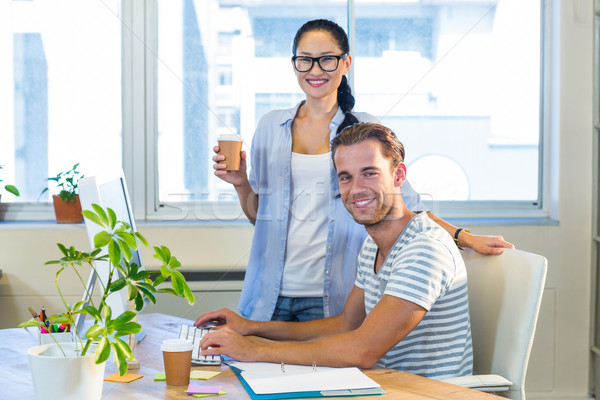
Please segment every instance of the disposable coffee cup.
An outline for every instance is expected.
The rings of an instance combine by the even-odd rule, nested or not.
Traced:
[[[225,156],[225,160],[223,161],[226,165],[225,170],[238,171],[239,169],[241,158],[241,154],[243,139],[240,135],[234,134],[222,134],[218,136],[219,154]]]
[[[189,384],[191,368],[192,349],[193,345],[191,341],[183,339],[170,339],[162,342],[161,348],[163,355],[166,379],[166,384],[181,386]]]

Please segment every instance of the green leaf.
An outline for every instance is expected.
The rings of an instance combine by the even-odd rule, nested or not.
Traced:
[[[142,271],[138,271],[133,278],[134,280],[138,281],[147,280],[151,282],[149,279],[150,275],[149,274],[146,270],[140,270]],[[137,266],[135,263],[133,264]]]
[[[138,245],[135,237],[134,234],[133,234],[129,232],[125,232],[121,231],[122,232],[116,232],[117,236],[121,239],[132,249],[137,249]]]
[[[95,356],[95,360],[96,364],[99,364],[107,360],[110,354],[111,348],[110,344],[106,337],[102,337],[96,349]]]
[[[126,284],[126,280],[124,278],[120,278],[113,283],[112,284],[110,288],[110,292],[114,292],[119,290],[123,288]]]
[[[136,286],[129,282],[128,283],[128,298],[129,300],[133,300],[138,294],[138,291]]]
[[[137,311],[141,311],[144,305],[144,303],[142,297],[138,295],[135,299],[135,307]]]
[[[185,279],[183,275],[179,271],[175,270],[173,270],[171,276],[171,282],[174,289],[178,294],[179,295],[183,294],[183,286],[185,283]]]
[[[120,376],[122,376],[127,372],[128,368],[128,366],[125,355],[123,351],[119,346],[114,343],[111,343],[111,347],[113,348],[114,352],[113,358],[118,368]]]
[[[62,244],[61,243],[57,243],[57,247],[60,249],[61,253],[65,256],[69,255],[68,254],[67,248]]]
[[[167,277],[162,275],[160,275],[155,279],[153,283],[154,287],[157,287],[167,279]]]
[[[121,251],[121,253],[124,259],[128,262],[130,262],[132,258],[132,254],[131,249],[126,243],[121,240],[115,240],[118,244]]]
[[[135,358],[131,349],[129,345],[123,340],[119,338],[115,338],[115,343],[123,352],[127,358],[127,359],[132,360]]]
[[[176,257],[171,257],[170,261],[169,262],[169,267],[173,269],[178,268],[182,265],[181,264],[177,259]]]
[[[95,235],[94,240],[94,246],[97,248],[101,248],[110,243],[111,237],[110,233],[106,231],[101,231]]]
[[[20,194],[17,188],[13,185],[7,185],[4,187],[6,191],[16,196],[20,196]]]
[[[114,320],[115,324],[115,329],[119,330],[118,329],[119,324],[120,325],[128,322],[135,318],[137,314],[135,312],[131,311],[125,311]]]
[[[153,304],[156,304],[156,298],[153,292],[148,290],[148,289],[141,287],[137,286]],[[154,291],[154,288],[153,289]]]
[[[121,324],[115,336],[121,336],[129,334],[136,333],[141,331],[141,325],[135,322],[127,322],[129,323]]]
[[[117,218],[115,213],[111,208],[107,208],[108,214],[108,225],[110,230],[111,230],[115,227],[117,222]]]
[[[160,292],[168,293],[177,296],[179,296],[180,295],[171,288],[161,288],[157,290]]]
[[[72,319],[70,316],[66,315],[61,315],[63,316],[54,317],[50,317],[49,320],[54,324],[70,324],[72,323]]]
[[[91,211],[87,210],[83,210],[82,213],[84,217],[98,225],[103,226],[103,225],[100,219],[96,214]]]
[[[150,246],[149,245],[147,241],[144,236],[140,233],[138,232],[134,232],[134,234],[141,243],[146,247]]]
[[[120,264],[121,258],[121,252],[119,246],[116,241],[117,240],[111,239],[109,243],[108,249],[109,253],[110,260],[113,265],[117,265]]]
[[[74,304],[72,308],[73,311],[79,310],[83,305],[87,303],[87,301],[83,300],[84,301],[80,301]]]
[[[154,247],[155,252],[154,257],[158,259],[164,263],[167,263],[166,256],[162,248],[156,247]]]
[[[104,322],[105,320],[107,324],[111,322],[112,312],[111,307],[107,305],[105,305],[103,309],[104,318]]]
[[[85,335],[86,337],[90,339],[95,340],[104,332],[104,328],[99,325],[95,324],[89,328]]]
[[[102,318],[99,311],[94,307],[90,305],[86,305],[88,306],[84,306],[83,309],[84,310],[96,320],[102,320]]]
[[[106,228],[108,228],[108,218],[106,213],[102,207],[97,204],[91,204],[102,223],[100,224]]]
[[[45,326],[46,325],[42,322],[38,320],[36,320],[32,318],[28,321],[22,323],[17,326],[20,327],[32,327],[36,326],[37,327]]]
[[[164,259],[166,263],[167,262],[171,259],[171,253],[169,248],[161,245],[160,247],[161,251],[164,255]]]
[[[187,283],[184,282],[184,286],[183,291],[185,299],[187,300],[190,305],[193,305],[195,301],[195,297],[193,293],[187,284]]]

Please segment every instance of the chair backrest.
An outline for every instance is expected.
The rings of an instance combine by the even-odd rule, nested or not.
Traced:
[[[506,250],[500,256],[485,256],[467,249],[462,252],[468,275],[468,288],[474,357],[474,375],[497,374],[513,382],[510,392],[505,393],[508,397],[517,399],[524,398],[525,377],[545,282],[548,261],[542,256],[518,250]]]

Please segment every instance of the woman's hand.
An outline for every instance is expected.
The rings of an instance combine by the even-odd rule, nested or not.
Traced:
[[[213,150],[217,154],[211,159],[216,163],[212,166],[215,170],[214,174],[223,180],[236,186],[240,186],[248,182],[246,163],[247,156],[245,151],[241,151],[241,156],[240,167],[238,171],[226,171],[225,168],[227,167],[226,163],[225,156],[219,154],[219,146],[214,146]]]
[[[468,233],[463,230],[459,234],[459,243],[464,247],[469,247],[481,254],[488,255],[497,255],[502,254],[504,248],[512,249],[516,248],[512,243],[505,241],[501,235],[494,236],[484,235],[475,235]]]

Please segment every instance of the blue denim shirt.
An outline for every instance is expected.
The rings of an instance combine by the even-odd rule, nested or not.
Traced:
[[[292,122],[301,103],[295,107],[285,110],[274,110],[265,115],[258,124],[252,143],[250,159],[251,167],[249,178],[250,185],[259,198],[255,227],[252,245],[238,309],[243,316],[252,320],[270,320],[274,310],[279,293],[283,274],[289,218],[291,183]],[[340,196],[336,173],[332,161],[330,167],[330,184],[329,215],[323,285],[324,313],[325,317],[337,315],[342,311],[346,300],[354,284],[358,253],[367,234],[364,226],[357,224],[346,209]],[[425,206],[420,202],[420,197],[406,181],[402,188],[403,198],[407,207],[415,211],[426,210]],[[344,118],[343,112],[339,109],[330,124],[330,139],[334,138],[337,128]],[[378,122],[376,118],[366,113],[352,112],[362,122]]]

